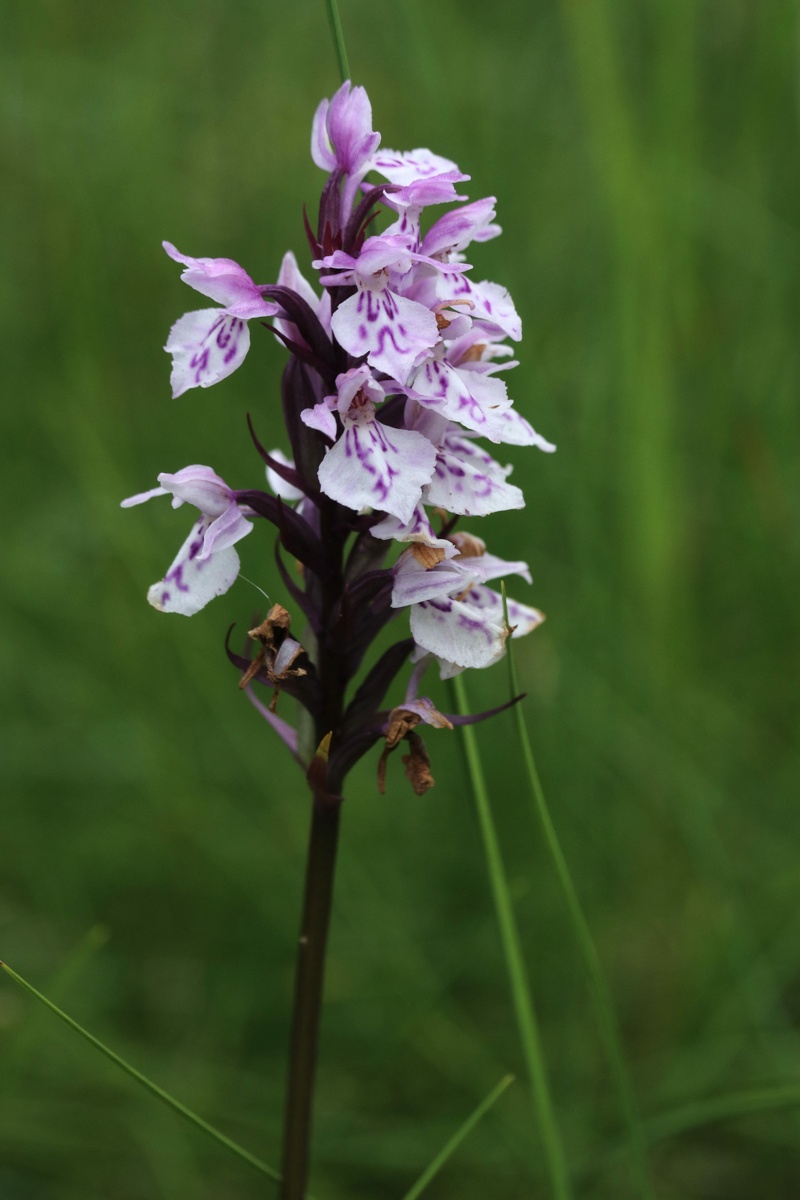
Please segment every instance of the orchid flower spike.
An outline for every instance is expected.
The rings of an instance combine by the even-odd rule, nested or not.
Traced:
[[[275,564],[285,594],[251,635],[251,655],[227,647],[247,695],[301,764],[316,795],[336,802],[351,766],[378,741],[386,743],[379,770],[382,784],[390,753],[404,741],[406,773],[419,794],[434,782],[419,728],[449,729],[462,718],[442,713],[417,689],[424,669],[437,661],[442,677],[489,666],[504,654],[508,636],[521,637],[541,625],[542,613],[525,603],[509,600],[507,627],[500,593],[487,585],[506,574],[531,581],[526,562],[503,560],[487,552],[484,540],[458,523],[524,507],[525,499],[500,451],[506,445],[555,450],[515,406],[509,377],[523,324],[504,286],[474,277],[470,258],[501,233],[493,196],[470,201],[460,190],[469,178],[455,162],[425,148],[401,151],[382,149],[366,90],[348,81],[316,108],[311,133],[312,160],[326,173],[316,224],[304,222],[314,277],[303,273],[294,252],[284,253],[275,283],[259,285],[231,258],[190,258],[165,241],[165,252],[182,267],[181,279],[216,305],[181,316],[169,334],[173,396],[221,382],[241,364],[250,346],[249,322],[268,323],[267,346],[287,356],[279,395],[265,407],[253,403],[250,435],[261,462],[252,487],[234,492],[210,467],[194,466],[158,477],[158,487],[123,502],[125,508],[163,494],[198,511],[193,527],[163,579],[150,588],[147,599],[160,611],[192,615],[229,590],[240,571],[235,545],[261,519],[276,530]],[[276,711],[285,690],[307,711],[301,727],[314,731],[310,739]],[[402,625],[397,640],[380,654],[373,649],[378,634],[392,621]],[[415,664],[407,687],[387,700],[408,660]],[[303,615],[291,633],[291,604]],[[277,583],[271,577],[263,589],[274,596]]]

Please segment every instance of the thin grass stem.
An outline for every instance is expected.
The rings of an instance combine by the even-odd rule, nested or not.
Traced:
[[[587,974],[595,1015],[612,1073],[620,1107],[626,1127],[631,1169],[641,1200],[651,1200],[654,1196],[638,1104],[626,1064],[614,1008],[595,944],[552,820],[536,765],[522,705],[517,703],[514,707],[515,721],[534,805],[546,846],[560,886]],[[510,634],[507,641],[507,656],[511,696],[519,695],[519,687]],[[501,585],[506,626],[510,630],[505,586]]]
[[[760,1088],[699,1099],[648,1118],[644,1129],[648,1142],[658,1142],[706,1125],[771,1111],[794,1110],[800,1108],[800,1085],[784,1085],[771,1088]]]
[[[535,1010],[527,978],[514,911],[491,808],[489,797],[474,731],[470,725],[461,728],[468,767],[507,969],[523,1054],[528,1072],[552,1194],[558,1200],[571,1200],[572,1191],[560,1135],[554,1114]],[[452,681],[457,711],[465,715],[469,710],[465,687],[461,676],[456,676]]]
[[[211,1125],[137,1070],[80,1025],[5,963],[0,962],[0,967],[20,986],[127,1074],[163,1103],[262,1174],[277,1182],[281,1181],[279,1173],[254,1155]]]
[[[515,1079],[513,1075],[507,1075],[499,1082],[470,1115],[435,1157],[419,1178],[401,1200],[417,1200],[461,1143]]]
[[[331,31],[335,47],[342,83],[351,79],[347,55],[338,7],[337,0],[327,0],[327,6]]]

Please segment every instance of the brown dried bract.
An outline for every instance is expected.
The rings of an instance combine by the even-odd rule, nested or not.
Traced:
[[[459,531],[450,535],[449,540],[458,548],[461,558],[469,558],[480,557],[486,553],[486,543],[479,537],[465,531]]]
[[[409,753],[403,756],[402,760],[405,768],[405,774],[411,783],[416,795],[421,796],[430,788],[434,786],[435,782],[430,769],[430,760],[422,738],[417,733],[410,733],[406,736],[409,743]]]
[[[412,553],[415,558],[426,570],[431,568],[444,560],[445,556],[445,551],[443,547],[437,547],[428,545],[422,542],[414,542],[412,545]]]
[[[471,346],[461,357],[458,365],[468,362],[481,360],[487,347],[485,343],[478,343]]]
[[[261,642],[262,646],[272,645],[276,650],[283,639],[282,636],[276,640],[276,630],[283,630],[283,637],[290,630],[291,618],[289,612],[279,604],[274,604],[261,625],[249,631],[248,636]]]
[[[422,795],[434,782],[429,770],[430,764],[421,736],[413,732],[422,719],[420,714],[399,706],[390,713],[385,745],[378,764],[378,786],[380,794],[385,794],[385,781],[388,757],[403,739],[407,740],[411,748],[409,755],[403,756],[403,761],[406,766],[406,774],[418,795]],[[452,723],[429,702],[424,699],[416,702],[425,708],[426,722],[435,728],[453,729]],[[414,776],[408,762],[421,763],[423,757],[428,766],[427,777],[429,781],[418,790],[423,777],[421,771],[414,767]]]
[[[284,649],[291,653],[281,655],[281,648],[287,640],[291,622],[290,613],[279,604],[275,604],[269,611],[264,621],[257,627],[249,631],[248,636],[261,644],[260,648],[239,681],[239,688],[244,689],[263,668],[270,681],[277,685],[282,681],[291,676],[299,677],[307,673],[303,667],[294,667],[294,663],[303,652],[303,647],[296,641],[291,649],[291,638]],[[280,688],[276,686],[269,708],[274,712],[276,707]],[[281,660],[279,668],[275,670],[276,660],[279,656]]]

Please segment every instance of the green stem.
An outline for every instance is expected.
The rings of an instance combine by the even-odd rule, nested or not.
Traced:
[[[343,83],[350,79],[350,73],[343,33],[338,10],[337,0],[327,0],[327,5],[331,30],[335,46],[341,78]]]
[[[587,974],[597,1022],[611,1068],[620,1106],[627,1129],[632,1171],[641,1200],[651,1200],[654,1195],[650,1178],[644,1135],[636,1098],[626,1065],[614,1009],[594,941],[580,902],[547,805],[534,757],[521,703],[513,708],[536,811],[546,845],[559,882]],[[510,637],[507,642],[510,685],[512,697],[520,694]],[[505,587],[502,587],[506,626],[509,627]]]
[[[330,918],[341,805],[337,800],[314,798],[306,871],[304,901],[296,966],[294,1002],[290,1046],[284,1129],[282,1200],[303,1200],[308,1176],[314,1082],[324,979],[325,955]]]
[[[261,1173],[276,1181],[280,1179],[279,1173],[212,1126],[133,1067],[70,1017],[5,963],[0,962],[0,967],[19,985],[127,1074],[165,1104],[238,1157],[242,1159]]]
[[[501,940],[509,976],[512,996],[523,1052],[529,1076],[552,1194],[557,1200],[571,1200],[572,1193],[560,1136],[555,1119],[540,1039],[537,1019],[527,979],[518,931],[474,731],[471,726],[463,726],[462,731],[479,824],[484,847]],[[458,711],[464,715],[469,711],[462,676],[456,676],[452,681]]]

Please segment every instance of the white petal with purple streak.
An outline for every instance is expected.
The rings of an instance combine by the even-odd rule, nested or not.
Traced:
[[[439,336],[435,315],[426,307],[387,290],[380,291],[360,287],[358,292],[340,305],[332,319],[332,330],[337,340],[347,351],[355,356],[367,355],[370,363],[374,368],[386,372],[401,383],[405,381],[417,357],[434,346]]]
[[[491,440],[498,441],[496,417],[512,405],[502,380],[472,372],[462,371],[440,358],[430,357],[415,373],[409,393],[422,404],[433,409],[450,420],[455,421]]]
[[[250,336],[247,324],[237,317],[228,315],[220,308],[188,312],[174,324],[164,348],[173,358],[171,381],[173,398],[194,387],[208,387],[228,376],[240,366],[249,348]]]
[[[404,522],[391,515],[386,516],[383,521],[372,527],[370,531],[373,536],[385,540],[392,539],[402,542],[419,543],[428,546],[444,549],[446,558],[454,557],[458,551],[452,542],[445,538],[437,538],[422,504],[418,504],[408,522]]]
[[[442,276],[437,286],[437,293],[441,302],[450,303],[455,300],[460,301],[469,301],[473,307],[470,311],[473,318],[482,320],[505,336],[509,336],[515,341],[521,340],[522,334],[521,322],[508,291],[500,285],[487,281],[473,282],[465,274],[454,276]]]
[[[443,447],[437,454],[434,476],[425,493],[425,502],[440,506],[453,513],[476,516],[525,507],[523,491],[498,477],[501,467],[489,473],[475,465],[471,459],[464,459]]]
[[[358,510],[368,507],[392,514],[404,522],[410,521],[421,496],[422,487],[431,479],[436,456],[435,447],[422,435],[413,431],[385,426],[374,418],[374,409],[370,403],[353,410],[344,420],[344,434],[328,451],[319,469],[320,485],[325,494],[350,508]]]
[[[411,632],[418,645],[449,663],[466,668],[482,668],[490,665],[502,656],[505,643],[505,632],[502,609],[498,620],[494,613],[448,597],[440,597],[413,606],[410,615]]]
[[[507,597],[509,623],[513,630],[512,637],[518,638],[530,633],[544,621],[544,616],[539,610],[511,599]],[[503,621],[503,608],[502,595],[490,588],[478,584],[468,592],[464,599],[466,603],[480,610],[494,620]]]
[[[437,175],[454,173],[461,181],[471,178],[461,173],[455,163],[431,152],[425,148],[419,148],[408,152],[397,152],[386,148],[373,155],[370,166],[390,182],[404,187],[422,179],[427,179]]]
[[[163,579],[149,589],[147,596],[149,603],[160,611],[190,616],[198,612],[214,598],[228,591],[239,573],[240,563],[237,552],[229,546],[204,558],[200,558],[206,533],[211,523],[210,517],[200,516]]]

